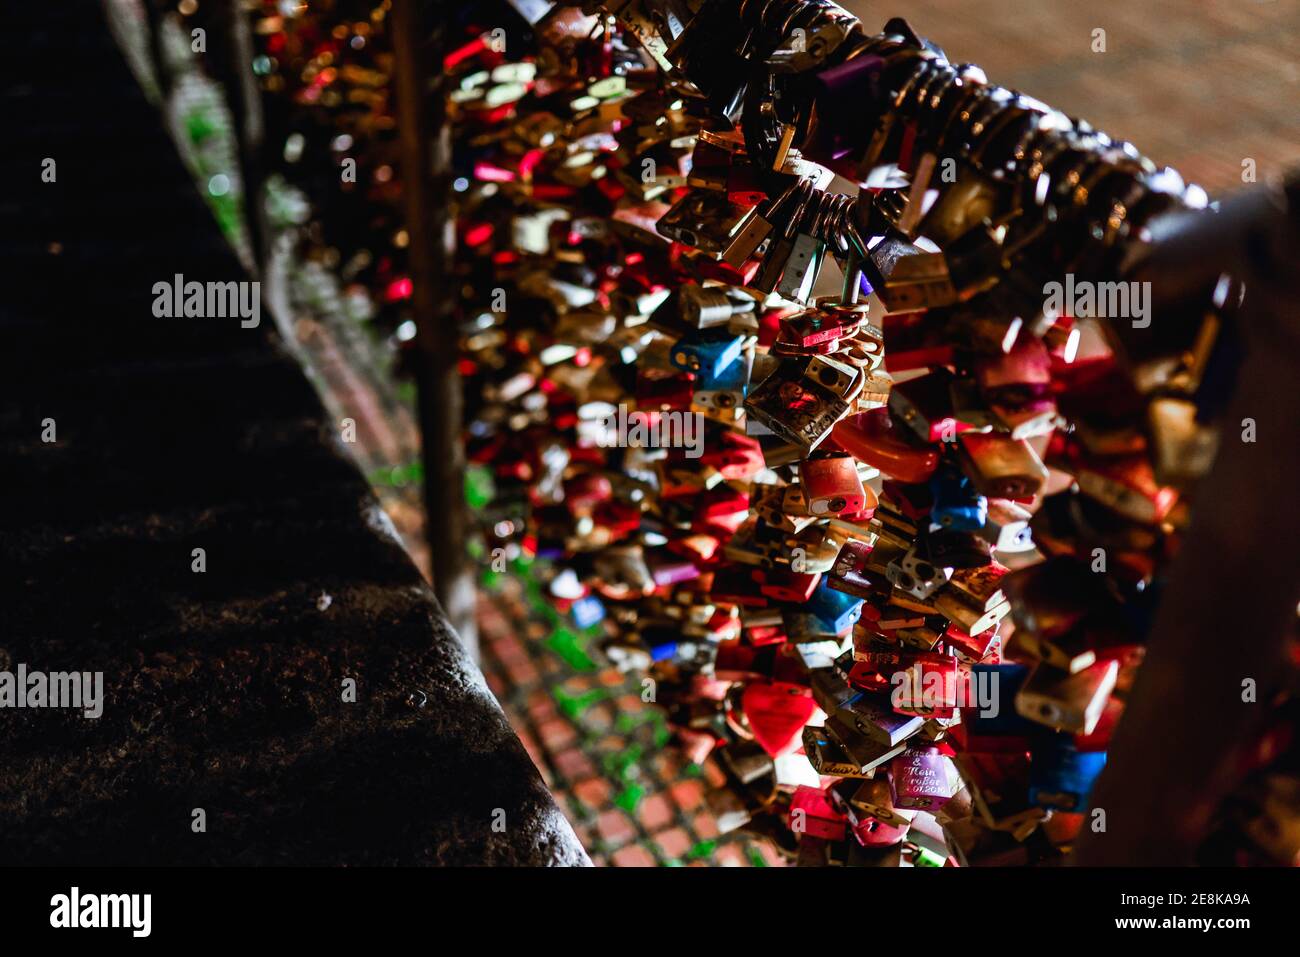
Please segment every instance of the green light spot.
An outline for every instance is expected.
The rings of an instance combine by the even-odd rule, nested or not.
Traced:
[[[637,765],[644,753],[644,749],[640,745],[632,744],[623,752],[604,755],[603,762],[607,773],[620,779],[626,780],[637,776]]]
[[[620,712],[616,720],[616,730],[624,734],[629,733],[642,725],[655,720],[657,713],[644,711],[637,713]]]
[[[486,467],[480,466],[469,466],[465,473],[465,499],[470,508],[481,509],[491,502],[495,494],[494,485],[490,471]]]
[[[694,845],[686,855],[688,859],[698,859],[712,856],[718,845],[716,840],[705,840]]]
[[[589,708],[607,696],[602,689],[594,689],[578,696],[571,696],[558,687],[553,690],[553,696],[562,712],[572,720],[576,720]]]
[[[614,804],[631,814],[635,814],[638,807],[645,794],[645,789],[637,784],[629,784],[624,789],[615,799]]]
[[[562,627],[557,627],[548,638],[546,642],[547,646],[564,660],[571,667],[578,671],[587,672],[595,670],[595,664],[582,648],[579,643],[579,637],[571,631]]]
[[[194,113],[189,115],[185,122],[186,133],[192,143],[199,144],[211,136],[215,131],[215,127],[205,115],[198,113]]]

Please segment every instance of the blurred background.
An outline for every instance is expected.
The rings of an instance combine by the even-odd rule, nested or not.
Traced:
[[[861,18],[867,30],[878,30],[890,16],[904,16],[918,33],[937,43],[954,63],[971,62],[983,67],[990,81],[1028,94],[1072,116],[1081,117],[1114,137],[1130,140],[1157,163],[1176,167],[1187,181],[1201,184],[1212,196],[1242,184],[1243,159],[1255,159],[1259,179],[1300,162],[1300,5],[1296,0],[1018,0],[912,0],[904,4],[849,0],[841,4]],[[1105,53],[1093,52],[1093,30],[1105,30]]]

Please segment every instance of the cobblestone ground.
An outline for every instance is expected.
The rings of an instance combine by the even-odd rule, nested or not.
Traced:
[[[479,613],[482,668],[520,738],[596,864],[618,866],[780,866],[782,861],[768,843],[736,832],[720,836],[714,817],[705,806],[705,792],[722,779],[713,764],[689,765],[669,743],[669,733],[659,708],[640,700],[641,682],[601,662],[595,647],[600,625],[583,632],[555,613],[528,585],[527,577],[510,573],[489,577],[481,593]]]

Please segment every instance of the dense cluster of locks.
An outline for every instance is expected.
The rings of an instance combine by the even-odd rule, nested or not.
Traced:
[[[874,37],[834,3],[797,0],[683,1],[537,9],[537,57],[509,57],[488,27],[449,56],[457,170],[470,460],[491,468],[496,495],[483,511],[494,551],[546,558],[550,599],[583,626],[606,622],[608,657],[639,673],[693,760],[716,759],[730,785],[712,798],[723,825],[764,833],[801,862],[918,866],[1059,861],[1083,828],[1105,829],[1105,811],[1087,800],[1137,669],[1163,571],[1187,522],[1187,492],[1214,455],[1215,379],[1241,287],[1227,278],[1152,322],[1151,291],[1123,278],[1163,212],[1206,204],[1205,195],[1125,144],[954,63],[898,19]],[[1264,859],[1287,854],[1261,841]]]

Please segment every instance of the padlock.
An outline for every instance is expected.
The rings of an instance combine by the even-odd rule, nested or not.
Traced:
[[[824,727],[824,732],[839,744],[852,763],[858,767],[862,775],[877,769],[902,752],[906,746],[901,742],[892,745],[863,733],[857,726],[851,726],[834,716],[829,716]]]
[[[953,573],[953,568],[936,565],[928,555],[924,554],[914,545],[900,558],[890,563],[886,569],[886,575],[891,583],[907,594],[922,600],[931,598],[949,579]]]
[[[858,598],[869,598],[878,592],[883,577],[871,571],[868,566],[868,560],[873,547],[861,541],[851,540],[843,545],[832,569],[827,576],[827,586]]]
[[[917,812],[911,809],[898,807],[895,803],[893,789],[884,775],[878,775],[874,778],[860,785],[853,792],[848,802],[850,807],[859,814],[873,818],[891,827],[905,831],[911,824]]]
[[[893,685],[893,676],[906,670],[920,656],[900,649],[877,649],[868,647],[860,649],[854,648],[850,667],[844,676],[850,685],[864,691],[875,693],[889,692]]]
[[[790,683],[751,681],[744,685],[741,702],[747,722],[755,740],[774,758],[786,752],[800,741],[803,729],[816,710],[816,705],[806,689]]]
[[[816,236],[798,232],[794,239],[779,279],[775,286],[776,294],[790,301],[807,303],[825,258],[826,244]],[[757,288],[764,289],[763,279],[759,279]]]
[[[716,488],[702,491],[693,497],[690,530],[701,534],[720,537],[732,534],[747,517],[751,507],[750,495],[725,485]],[[667,545],[671,550],[674,544],[671,540]]]
[[[997,433],[964,432],[957,438],[956,448],[964,470],[980,493],[989,497],[1024,500],[1040,493],[1049,474],[1042,461],[1026,440],[1019,440]]]
[[[962,592],[986,611],[1001,605],[1007,600],[1001,588],[1002,583],[1009,570],[998,562],[994,561],[987,565],[970,569],[955,570],[949,580],[951,587]]]
[[[707,189],[694,189],[682,196],[656,223],[656,229],[661,236],[719,257],[726,251],[730,243],[755,215],[754,207],[742,206],[732,202],[725,193]]]
[[[729,173],[741,150],[742,144],[722,137],[706,129],[702,129],[693,147],[687,184],[692,187],[725,191]]]
[[[766,571],[757,571],[753,573],[761,583],[760,593],[774,600],[798,603],[807,601],[811,596],[821,577],[820,573],[802,574],[778,568],[774,568]]]
[[[821,309],[782,317],[778,334],[769,347],[772,355],[791,357],[834,354],[841,360],[858,368],[863,368],[859,363],[849,361],[841,352],[841,338],[848,330],[834,321],[824,321],[826,315]]]
[[[875,773],[874,767],[869,769],[865,768],[850,758],[844,747],[823,728],[810,725],[804,728],[802,739],[807,758],[820,775],[860,779],[873,777]]]
[[[804,496],[809,513],[814,516],[857,514],[876,505],[875,494],[867,492],[859,476],[855,461],[850,455],[826,455],[805,460],[800,466],[800,481],[804,489]]]
[[[817,521],[812,515],[808,514],[802,498],[803,490],[798,484],[789,486],[762,486],[750,509],[767,525],[792,533],[797,533]]]
[[[601,646],[619,667],[650,669],[668,720],[697,761],[709,754],[725,779],[722,830],[744,823],[805,862],[883,866],[1059,862],[1079,828],[1086,786],[1123,708],[1166,566],[1188,521],[1184,495],[1207,465],[1216,394],[1211,348],[1228,324],[1189,323],[1165,356],[1092,334],[1043,300],[1046,277],[1109,275],[1184,187],[1092,129],[994,86],[975,68],[954,65],[897,18],[876,38],[857,35],[856,20],[816,5],[793,15],[746,5],[743,30],[728,32],[728,5],[613,3],[606,24],[582,15],[559,52],[543,42],[537,66],[518,67],[482,45],[447,66],[467,188],[459,200],[465,289],[510,289],[508,315],[473,300],[460,350],[471,395],[466,454],[494,477],[498,498],[481,509],[491,541],[546,560],[542,597],[575,628],[607,624]],[[699,445],[610,444],[606,415],[623,409],[700,422]],[[809,299],[827,253],[843,271],[838,297]],[[829,190],[833,168],[866,185],[851,206]],[[864,784],[886,790],[875,817],[851,800]],[[640,70],[630,41],[640,38],[667,81]],[[935,760],[960,770],[954,790],[939,789]],[[805,804],[816,812],[813,829],[784,827]],[[887,310],[867,321],[870,294]],[[955,159],[958,181],[937,175]],[[819,775],[846,779],[823,790]]]
[[[924,626],[926,622],[926,613],[916,611],[891,603],[879,609],[879,613],[874,622],[877,628],[891,632],[901,629],[919,628]]]
[[[890,674],[890,700],[896,712],[909,715],[949,718],[962,703],[962,687],[958,684],[962,675],[954,658],[943,654],[925,652],[913,655],[906,665]]]
[[[1169,514],[1178,498],[1177,489],[1157,484],[1150,462],[1142,455],[1103,460],[1092,458],[1077,459],[1071,469],[1082,492],[1135,522],[1153,524],[1163,521]]]
[[[1081,752],[1074,747],[1067,736],[1056,735],[1042,739],[1033,746],[1030,772],[1029,799],[1034,804],[1060,811],[1076,813],[1086,811],[1091,790],[1106,762],[1106,752]]]
[[[713,341],[697,339],[691,340],[681,339],[673,346],[671,360],[675,366],[685,371],[699,374],[709,381],[717,380],[728,367],[737,362],[740,357],[744,341],[744,336],[736,336],[721,340]]]
[[[925,721],[919,716],[898,714],[894,712],[888,695],[874,695],[852,689],[839,676],[825,676],[819,673],[814,675],[813,691],[818,703],[827,714],[871,739],[887,746],[899,745],[919,732]],[[819,678],[823,682],[821,698],[817,698]],[[825,686],[833,677],[830,689]],[[834,703],[832,708],[827,707],[827,701]]]
[[[952,796],[954,771],[950,771],[951,762],[939,747],[909,747],[890,763],[887,770],[893,805],[900,809],[934,812],[943,806]]]
[[[934,447],[916,444],[903,437],[902,433],[893,427],[888,409],[881,408],[850,416],[833,427],[836,444],[855,457],[902,481],[919,483],[927,481],[939,464],[939,453]]]
[[[830,634],[846,634],[861,615],[863,600],[831,587],[824,575],[819,581],[812,595],[803,607],[804,611],[818,618],[825,626]]]
[[[940,613],[957,624],[971,637],[976,637],[993,628],[1012,611],[1010,601],[1003,601],[990,607],[985,607],[985,603],[960,590],[949,585],[935,593],[935,605]]]
[[[926,548],[930,557],[938,564],[956,569],[982,567],[992,560],[991,549],[988,543],[976,533],[938,527],[931,527],[925,535]]]
[[[997,629],[986,630],[977,636],[971,636],[957,624],[950,622],[944,633],[942,641],[944,645],[960,662],[971,665],[981,663],[993,664],[998,662],[1001,639]]]
[[[825,793],[819,788],[802,786],[797,788],[792,796],[788,824],[794,832],[831,841],[839,841],[844,839],[847,833],[847,818],[832,806]]]
[[[941,619],[938,623],[928,619],[924,624],[910,627],[900,627],[894,631],[895,639],[904,647],[923,652],[935,651],[943,636],[943,625]]]
[[[864,814],[855,814],[851,809],[848,814],[850,830],[853,836],[860,845],[866,848],[887,848],[897,845],[906,836],[908,826],[898,826],[889,824],[875,817]]]
[[[934,498],[929,517],[934,524],[955,530],[977,532],[981,530],[987,521],[988,501],[986,497],[977,493],[969,478],[956,470],[941,468],[930,478],[929,487]]]
[[[926,811],[919,811],[909,827],[904,843],[916,849],[915,866],[942,867],[950,855],[945,839],[942,826],[938,824],[933,815]]]
[[[692,450],[686,447],[673,447],[668,450],[667,461],[673,467],[705,475],[711,470],[716,473],[719,481],[706,483],[711,486],[721,481],[749,482],[764,468],[762,448],[757,441],[733,429],[721,429],[716,436],[706,435],[703,452],[695,456],[687,456]]]
[[[718,376],[696,375],[691,402],[692,410],[697,410],[709,418],[727,425],[734,425],[742,415],[744,399],[748,391],[752,353],[743,353],[738,361],[731,364]]]
[[[863,377],[860,371],[825,357],[815,356],[805,362],[785,361],[753,390],[744,403],[748,414],[783,439],[811,453],[829,434],[832,428],[847,412],[862,387]]]
[[[884,343],[884,370],[896,378],[911,372],[957,365],[957,351],[950,338],[944,334],[943,325],[932,322],[928,311],[911,311],[886,314],[880,322]]]
[[[808,574],[829,572],[833,567],[839,552],[841,539],[830,534],[826,525],[813,524],[786,539],[787,548],[781,559],[783,563],[788,563],[792,571]]]
[[[678,306],[682,318],[687,325],[700,330],[728,326],[735,316],[755,312],[757,304],[753,297],[732,291],[732,287],[721,285],[704,285],[689,283],[682,286],[678,292]]]
[[[1104,659],[1074,674],[1044,664],[1037,665],[1015,696],[1015,707],[1022,716],[1057,730],[1086,736],[1096,728],[1118,676],[1119,666],[1115,659]]]
[[[869,546],[874,546],[879,537],[870,524],[879,505],[856,515],[829,519],[826,523],[829,537],[842,544],[849,541],[856,541]],[[859,477],[863,477],[863,469],[859,468]]]
[[[980,535],[990,543],[995,551],[1011,554],[1027,551],[1034,547],[1033,536],[1029,529],[1030,512],[1022,506],[1007,499],[990,498],[988,502],[988,513]]]
[[[952,375],[945,370],[939,370],[893,385],[887,405],[895,421],[907,426],[924,443],[952,442],[958,434],[971,428],[954,415],[950,391]]]

